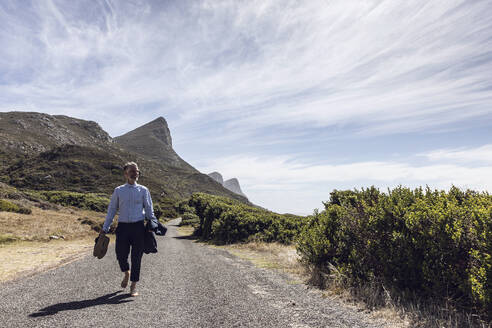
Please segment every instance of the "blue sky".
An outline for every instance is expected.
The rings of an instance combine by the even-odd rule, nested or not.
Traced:
[[[411,187],[428,185],[433,188],[446,189],[453,185],[492,192],[492,1],[390,1],[130,1],[4,1],[0,2],[0,111],[35,111],[73,116],[98,122],[111,136],[118,136],[160,116],[168,121],[176,152],[203,173],[218,171],[227,179],[237,177],[252,202],[275,211],[308,214],[315,208],[320,208],[333,189],[352,189],[374,185],[385,190],[400,184]]]

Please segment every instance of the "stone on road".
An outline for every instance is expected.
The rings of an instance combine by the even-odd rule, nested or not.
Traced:
[[[137,285],[139,297],[130,297],[128,287],[124,290],[119,286],[123,275],[119,270],[112,243],[105,257],[99,260],[89,255],[79,260],[46,272],[0,285],[0,326],[5,327],[214,327],[384,327],[383,323],[369,318],[366,314],[335,300],[321,297],[321,293],[302,284],[291,284],[292,276],[271,270],[259,268],[222,250],[179,236],[176,229],[179,218],[167,223],[168,233],[163,237],[156,236],[159,253],[143,255],[140,281]]]

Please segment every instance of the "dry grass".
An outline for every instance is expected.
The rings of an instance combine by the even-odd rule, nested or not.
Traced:
[[[0,261],[0,282],[19,278],[65,264],[91,252],[94,244],[94,238],[98,235],[91,227],[90,223],[95,224],[101,224],[104,220],[104,214],[96,212],[61,207],[57,210],[45,210],[31,206],[32,214],[21,214],[9,212],[0,212],[0,259],[9,259]],[[56,236],[60,238],[50,240],[50,236]]]
[[[33,241],[48,241],[51,235],[62,236],[67,240],[84,238],[89,235],[94,235],[95,233],[88,224],[80,223],[85,220],[102,223],[104,219],[104,214],[96,212],[66,208],[62,208],[59,210],[43,210],[32,206],[32,214],[29,215],[9,212],[0,212],[0,236],[9,237],[16,240]]]
[[[279,243],[249,242],[251,243],[236,244],[217,246],[216,247],[225,249],[234,255],[250,261],[258,267],[270,268],[297,275],[300,283],[307,278],[305,268],[299,261],[299,257],[294,246],[290,245],[284,245]]]
[[[385,319],[387,322],[391,322],[391,327],[452,328],[479,328],[492,327],[492,322],[488,323],[481,321],[477,316],[470,313],[457,311],[452,305],[439,303],[432,300],[423,300],[416,295],[404,295],[397,291],[386,289],[382,284],[378,283],[367,284],[363,286],[354,287],[349,285],[346,280],[335,268],[331,267],[331,274],[324,273],[311,266],[308,283],[322,288],[326,297],[335,295],[350,303],[355,304],[359,307],[369,311],[373,317]]]
[[[191,226],[178,226],[177,231],[181,236],[191,236],[193,234],[194,228]]]
[[[8,261],[0,261],[0,283],[14,279],[18,279],[35,273],[40,272],[57,267],[75,260],[92,252],[94,242],[92,238],[87,237],[83,239],[64,241],[66,240],[54,240],[49,242],[29,241],[23,241],[0,245],[0,258],[8,258]]]

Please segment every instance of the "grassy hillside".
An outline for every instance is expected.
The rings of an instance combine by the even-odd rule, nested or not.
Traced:
[[[115,187],[124,183],[124,178],[122,174],[122,164],[129,160],[137,161],[142,172],[139,182],[150,189],[153,197],[157,201],[162,198],[173,199],[177,200],[186,197],[197,191],[227,196],[244,202],[244,198],[229,191],[219,185],[209,177],[201,173],[164,166],[157,162],[140,158],[135,154],[116,149],[103,150],[94,148],[74,145],[64,145],[36,155],[27,157],[16,162],[0,171],[0,181],[22,189],[47,190],[65,190],[79,192],[103,193],[110,195]]]

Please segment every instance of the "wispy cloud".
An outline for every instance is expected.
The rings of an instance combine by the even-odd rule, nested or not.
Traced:
[[[238,177],[244,192],[250,197],[252,201],[280,212],[295,212],[306,214],[312,209],[320,207],[322,201],[327,201],[331,189],[349,189],[365,187],[375,185],[385,191],[398,185],[413,187],[423,186],[427,185],[432,188],[447,189],[453,185],[466,189],[483,190],[492,191],[492,162],[479,166],[471,166],[447,163],[447,157],[438,152],[431,152],[440,156],[430,155],[431,160],[438,160],[438,163],[428,163],[417,165],[405,162],[387,161],[356,162],[338,165],[326,164],[314,165],[284,156],[260,157],[244,155],[211,160],[201,168],[205,172],[216,170],[229,177],[233,176]],[[446,154],[456,158],[474,162],[473,157],[490,151],[489,146],[485,146],[477,149],[464,150],[459,154],[451,152]],[[303,203],[299,201],[299,197],[305,198]]]
[[[474,148],[441,149],[421,154],[421,156],[425,156],[425,157],[432,161],[438,161],[458,163],[465,163],[477,165],[478,164],[485,164],[492,165],[492,144],[489,144]]]
[[[35,2],[32,7],[23,7],[17,2],[4,2],[0,12],[2,31],[0,39],[1,72],[10,79],[0,86],[3,111],[25,102],[25,110],[32,104],[43,110],[76,112],[83,116],[98,116],[101,110],[130,110],[150,103],[158,105],[159,111],[170,116],[175,126],[203,129],[203,119],[210,123],[223,120],[229,129],[251,136],[259,126],[314,126],[353,125],[360,133],[375,134],[424,130],[476,117],[490,118],[491,112],[492,39],[491,4],[485,1],[450,1],[435,3],[422,0],[402,3],[387,0],[362,2],[332,1],[248,1],[204,1],[161,6],[159,2],[126,3],[109,1],[68,3],[55,1]],[[151,111],[143,121],[154,118]],[[105,121],[109,130],[114,129]]]
[[[339,150],[349,138],[363,140],[385,136],[391,139],[406,132],[411,140],[424,133],[457,130],[471,131],[492,124],[492,3],[488,1],[451,0],[447,1],[398,1],[386,0],[352,1],[291,1],[269,0],[239,1],[119,1],[105,0],[24,2],[7,0],[0,3],[0,111],[25,110],[70,115],[96,121],[114,137],[162,115],[168,120],[178,152],[204,172],[218,170],[226,176],[239,178],[247,194],[262,205],[263,199],[274,208],[311,208],[328,197],[329,188],[379,184],[383,186],[394,184],[448,186],[452,183],[491,191],[490,145],[479,147],[465,142],[430,144],[415,151],[424,156],[414,156],[400,144],[382,141],[372,147],[385,146],[385,152],[378,150],[379,157],[368,154],[365,159],[351,159],[347,151],[343,164],[329,160],[336,155],[332,140],[340,141]],[[297,161],[307,147],[318,156]],[[404,158],[384,156],[400,152],[406,154]],[[324,153],[328,146],[335,154]],[[490,131],[480,136],[490,137]]]

